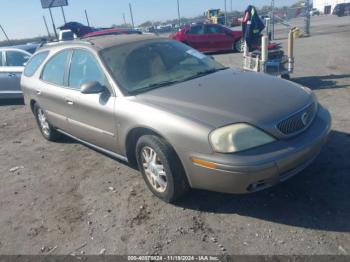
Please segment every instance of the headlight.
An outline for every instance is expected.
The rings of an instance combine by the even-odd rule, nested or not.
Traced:
[[[231,153],[241,151],[259,146],[273,142],[275,139],[269,135],[262,131],[250,125],[242,123],[239,123],[217,129],[211,132],[210,137],[210,142],[214,150],[219,153]]]

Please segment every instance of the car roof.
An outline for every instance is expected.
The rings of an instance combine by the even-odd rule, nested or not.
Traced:
[[[130,34],[124,34],[122,35],[105,35],[89,37],[83,39],[79,39],[70,41],[52,42],[46,44],[40,48],[40,51],[53,49],[54,48],[58,48],[73,47],[80,46],[89,47],[98,51],[115,46],[133,43],[138,42],[154,40],[169,39],[153,35],[149,35],[145,34],[141,35],[134,34],[128,35]]]
[[[155,40],[166,39],[155,35],[140,35],[134,34],[130,35],[124,34],[122,35],[109,35],[97,36],[90,38],[85,38],[84,40],[89,42],[100,49],[104,49],[116,46],[133,43],[138,42],[153,40]]]
[[[0,47],[0,51],[16,51],[28,54],[32,55],[29,53],[29,52],[20,48],[12,47],[8,47],[4,46],[6,47]]]
[[[87,38],[91,36],[97,36],[112,33],[124,33],[141,32],[139,31],[134,29],[122,28],[112,28],[110,29],[105,29],[92,32],[87,34],[82,37],[83,39]]]

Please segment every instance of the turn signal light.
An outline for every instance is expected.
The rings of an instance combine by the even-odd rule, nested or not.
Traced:
[[[194,163],[196,165],[204,167],[211,169],[216,169],[217,167],[217,165],[215,163],[199,159],[196,158],[192,158],[192,163]]]

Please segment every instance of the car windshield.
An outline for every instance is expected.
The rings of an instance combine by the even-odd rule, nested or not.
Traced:
[[[168,40],[151,40],[124,45],[112,47],[101,51],[101,55],[119,86],[129,95],[133,95],[141,93],[164,86],[186,81],[222,70],[227,68],[211,58],[179,42]]]

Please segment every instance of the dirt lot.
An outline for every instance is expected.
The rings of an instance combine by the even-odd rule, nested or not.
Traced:
[[[199,191],[192,191],[186,199],[176,205],[166,204],[151,195],[138,172],[127,166],[67,138],[61,143],[49,143],[42,138],[36,126],[31,112],[22,105],[0,105],[0,254],[81,254],[98,254],[104,251],[109,254],[350,254],[350,77],[350,18],[320,17],[315,19],[314,37],[298,40],[296,44],[296,72],[293,76],[293,81],[309,86],[315,91],[321,103],[330,109],[333,117],[333,129],[328,143],[317,160],[301,174],[286,182],[268,190],[250,195],[229,195]],[[241,56],[236,54],[219,54],[216,59],[228,65],[241,65]]]

